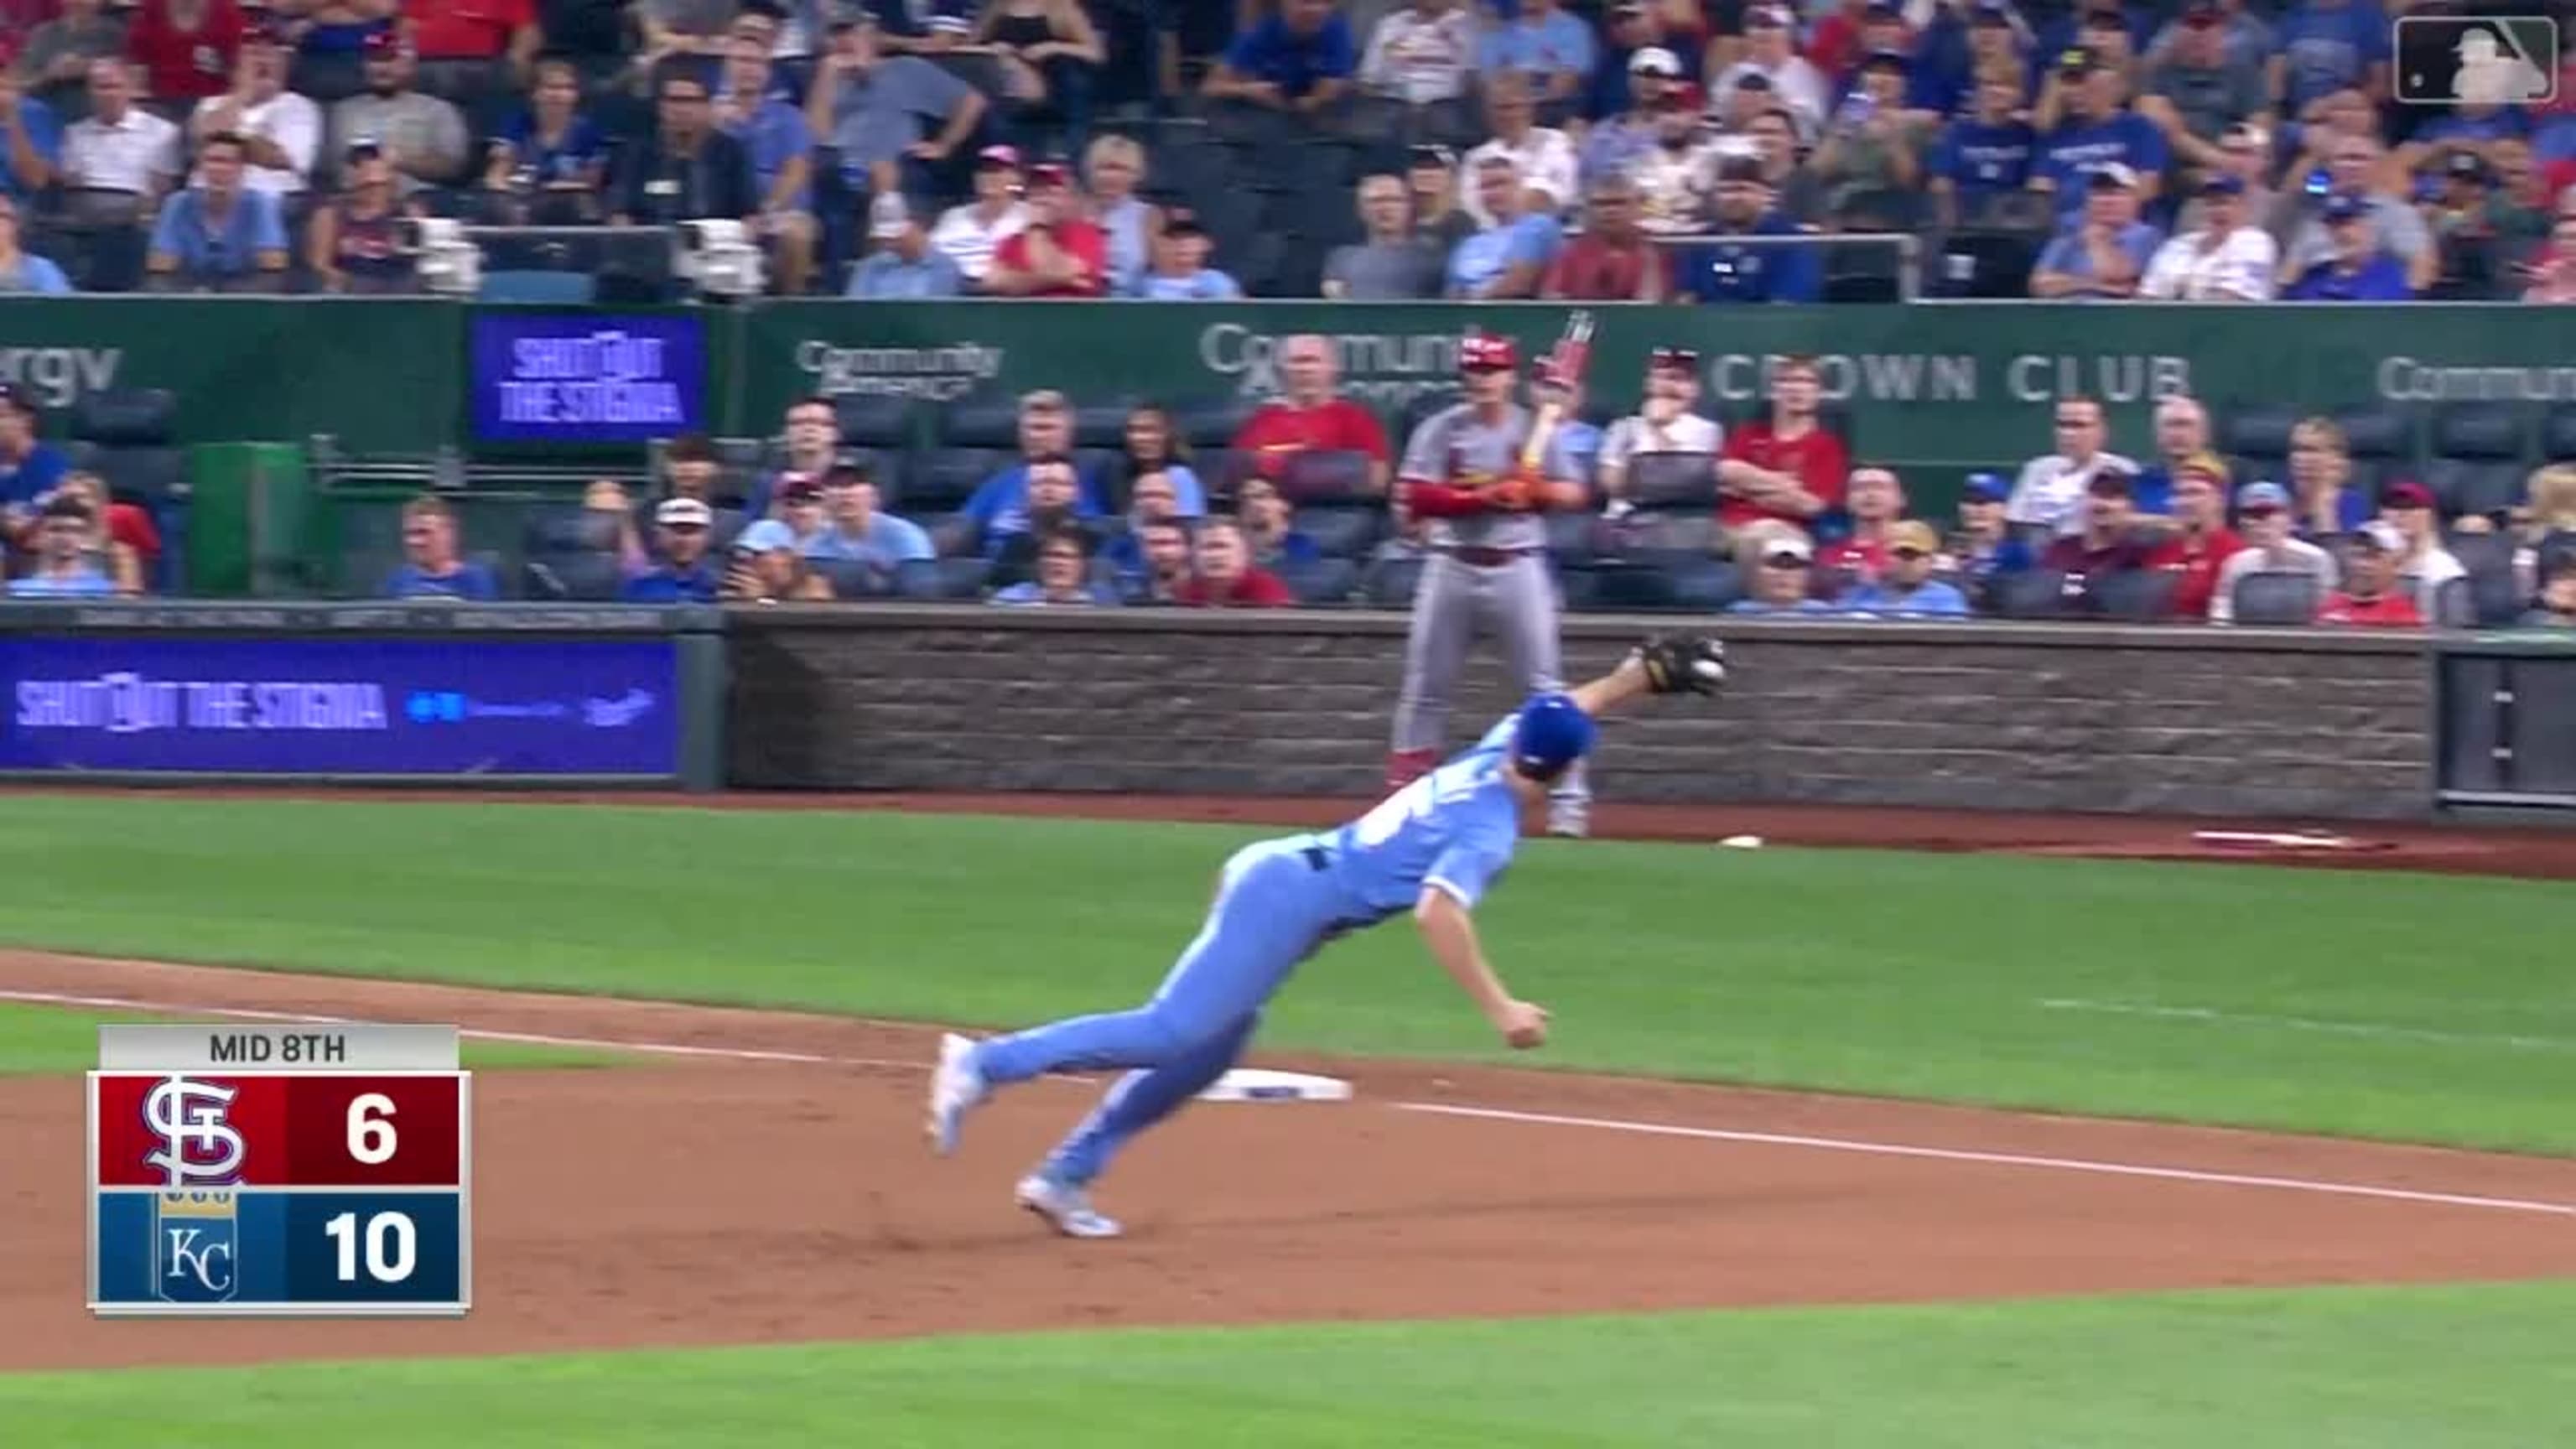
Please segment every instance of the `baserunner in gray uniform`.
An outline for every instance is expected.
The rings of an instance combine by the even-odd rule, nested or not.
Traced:
[[[1476,334],[1462,340],[1459,359],[1467,401],[1429,417],[1408,440],[1398,482],[1410,513],[1425,520],[1428,556],[1415,595],[1404,678],[1393,724],[1387,783],[1392,790],[1429,771],[1444,753],[1451,691],[1480,622],[1490,624],[1501,638],[1516,683],[1524,694],[1561,689],[1557,592],[1547,561],[1543,511],[1584,508],[1589,498],[1558,432],[1552,432],[1534,470],[1522,458],[1535,418],[1512,400],[1518,360],[1511,338]],[[1589,786],[1579,765],[1553,784],[1548,829],[1556,835],[1581,836],[1588,830]]]

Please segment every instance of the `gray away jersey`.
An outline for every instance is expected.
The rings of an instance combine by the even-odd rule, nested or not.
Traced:
[[[1409,440],[1400,471],[1401,478],[1460,485],[1507,475],[1515,468],[1534,416],[1517,404],[1509,405],[1499,424],[1488,426],[1479,420],[1472,405],[1460,403],[1425,419]],[[1536,513],[1489,513],[1471,516],[1429,519],[1426,540],[1432,547],[1542,548],[1546,529]],[[1544,478],[1569,482],[1578,476],[1564,445],[1564,432],[1561,426],[1550,439],[1540,466]]]

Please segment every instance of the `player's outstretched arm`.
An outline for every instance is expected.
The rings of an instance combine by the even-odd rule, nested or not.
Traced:
[[[1429,950],[1512,1048],[1528,1049],[1544,1043],[1548,1014],[1540,1007],[1512,998],[1486,961],[1469,912],[1456,898],[1436,885],[1423,889],[1413,914]]]
[[[1722,645],[1716,639],[1690,635],[1666,635],[1639,644],[1611,673],[1572,689],[1571,696],[1585,712],[1597,719],[1649,695],[1683,693],[1712,694],[1726,679]]]

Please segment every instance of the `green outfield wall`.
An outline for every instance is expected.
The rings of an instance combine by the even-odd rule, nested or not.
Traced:
[[[2091,392],[2113,403],[2120,447],[2144,449],[2146,411],[2158,396],[2185,391],[2218,405],[2257,403],[2327,408],[2479,399],[2541,406],[2576,402],[2576,310],[2473,305],[2245,307],[1929,304],[1885,307],[1600,309],[1592,382],[1602,402],[1625,404],[1649,347],[1687,344],[1703,354],[1709,391],[1721,403],[1753,400],[1766,359],[1801,351],[1822,356],[1828,393],[1848,403],[1861,452],[1927,467],[1989,463],[2034,453],[2047,441],[2046,403],[2065,392]],[[721,433],[768,433],[785,401],[801,393],[902,395],[932,402],[1054,385],[1084,398],[1264,396],[1275,387],[1279,339],[1306,330],[1332,337],[1351,391],[1391,411],[1449,382],[1459,333],[1478,324],[1542,345],[1558,333],[1566,309],[1548,305],[881,303],[815,301],[705,309],[706,422]],[[468,343],[473,306],[433,299],[17,298],[0,305],[0,375],[54,410],[102,388],[166,387],[180,394],[183,442],[294,441],[329,432],[357,451],[415,451],[466,440],[475,381]]]

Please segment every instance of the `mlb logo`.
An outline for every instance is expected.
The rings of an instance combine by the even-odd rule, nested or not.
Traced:
[[[2555,101],[2560,63],[2558,28],[2551,19],[2540,16],[2469,17],[2412,15],[2395,20],[2395,96],[2400,102],[2421,105],[2538,105]]]
[[[153,1228],[154,1295],[173,1304],[210,1304],[231,1301],[238,1287],[238,1239],[234,1192],[201,1190],[158,1193]]]

